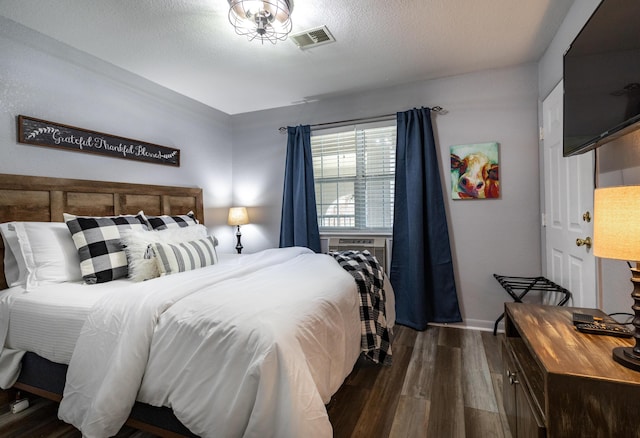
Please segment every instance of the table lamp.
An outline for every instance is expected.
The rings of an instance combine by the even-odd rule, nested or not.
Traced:
[[[241,254],[243,247],[241,243],[241,238],[240,225],[248,224],[249,222],[247,211],[245,207],[232,207],[229,211],[228,220],[228,224],[233,226],[237,226],[236,236],[237,240],[236,249],[238,254]]]
[[[634,301],[632,308],[635,316],[633,320],[635,347],[618,347],[613,350],[613,360],[627,367],[640,372],[640,186],[618,186],[620,187],[600,188],[594,191],[594,230],[593,241],[594,255],[599,257],[624,260],[635,263],[635,267],[630,266],[632,275],[633,291],[631,295]]]

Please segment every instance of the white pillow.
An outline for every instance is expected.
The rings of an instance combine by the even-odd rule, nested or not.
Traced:
[[[129,278],[134,281],[142,281],[158,277],[160,274],[155,260],[151,251],[148,251],[149,246],[154,243],[178,243],[188,241],[201,239],[207,236],[207,230],[205,226],[200,224],[182,228],[173,228],[156,231],[125,230],[121,232],[121,241],[124,246],[128,261]]]
[[[0,223],[0,233],[4,242],[4,271],[6,282],[8,287],[12,287],[26,284],[27,271],[24,259],[20,250],[17,234],[13,223]]]
[[[18,239],[20,251],[25,263],[27,273],[26,284],[28,289],[47,283],[57,283],[69,281],[78,281],[82,279],[78,254],[66,224],[61,222],[13,222]]]

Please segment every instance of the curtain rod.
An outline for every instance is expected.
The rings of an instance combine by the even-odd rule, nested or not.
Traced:
[[[315,124],[309,126],[313,129],[321,127],[337,127],[355,123],[358,122],[370,122],[386,120],[396,116],[394,112],[393,114],[389,114],[372,117],[362,118],[347,120],[331,122]],[[435,106],[430,109],[431,111],[443,115],[449,112],[440,106]],[[280,127],[278,131],[282,134],[287,133],[287,127]]]

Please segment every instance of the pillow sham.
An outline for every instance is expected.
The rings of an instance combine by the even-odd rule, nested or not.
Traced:
[[[128,262],[128,277],[132,280],[138,282],[158,277],[160,273],[158,269],[157,264],[152,252],[148,250],[152,243],[178,243],[187,241],[196,240],[207,237],[207,230],[205,225],[197,225],[174,229],[175,228],[156,231],[124,230],[121,233],[121,241],[125,248]]]
[[[78,252],[82,277],[86,283],[93,284],[106,282],[127,276],[128,270],[127,257],[121,241],[120,231],[128,229],[146,230],[147,226],[143,214],[103,217],[84,217],[64,213],[64,218]]]
[[[27,272],[25,262],[20,250],[17,234],[13,223],[0,223],[0,231],[4,244],[4,269],[5,279],[8,287],[12,287],[26,284]]]
[[[215,239],[212,235],[203,239],[184,242],[176,244],[162,243],[156,243],[150,244],[153,250],[160,275],[168,275],[200,268],[217,263],[217,255],[215,249]]]
[[[12,222],[17,235],[21,255],[24,260],[26,271],[26,282],[27,290],[48,283],[56,283],[81,280],[80,264],[79,257],[68,228],[64,222]]]
[[[168,215],[156,216],[145,216],[149,228],[155,230],[173,229],[186,227],[199,224],[192,210],[185,215],[180,215],[172,216]]]

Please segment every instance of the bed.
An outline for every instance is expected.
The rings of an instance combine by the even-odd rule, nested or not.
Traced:
[[[239,256],[219,255],[207,266],[141,282],[122,278],[97,284],[67,281],[25,283],[8,288],[4,270],[0,276],[0,311],[5,328],[0,324],[0,338],[4,338],[0,366],[0,386],[12,386],[61,402],[58,416],[80,428],[86,436],[113,436],[123,423],[164,436],[332,436],[332,430],[324,407],[351,370],[362,351],[364,323],[361,319],[363,281],[358,282],[330,256],[315,254],[305,248],[286,248]],[[143,213],[148,217],[180,217],[190,210],[198,221],[204,220],[201,189],[9,175],[0,175],[0,222],[62,222],[65,214],[102,217]],[[381,315],[387,339],[393,323],[393,296],[389,283],[385,282],[387,316]],[[159,258],[163,246],[153,246]],[[17,377],[14,384],[11,369]]]

